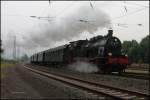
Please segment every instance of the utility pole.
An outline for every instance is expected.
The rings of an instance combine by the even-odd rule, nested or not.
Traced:
[[[17,59],[19,62],[20,58],[20,47],[21,46],[17,45]]]
[[[13,49],[13,56],[15,62],[16,60],[16,36],[14,36]]]

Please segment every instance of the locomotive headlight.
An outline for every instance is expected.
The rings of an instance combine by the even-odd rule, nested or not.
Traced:
[[[128,57],[127,53],[125,56]]]
[[[112,53],[108,53],[109,56],[112,56]]]

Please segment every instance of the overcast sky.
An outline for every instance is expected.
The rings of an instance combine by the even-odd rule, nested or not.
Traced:
[[[14,36],[16,36],[17,46],[17,54],[20,56],[25,53],[29,55],[29,56],[34,53],[40,51],[53,47],[54,47],[68,43],[70,41],[82,39],[88,39],[94,36],[99,35],[106,35],[109,28],[112,28],[114,31],[114,36],[118,37],[122,42],[126,40],[130,40],[134,39],[140,42],[142,38],[149,34],[149,1],[125,1],[127,2],[121,1],[91,1],[91,5],[89,1],[50,1],[50,5],[48,1],[1,1],[1,34],[3,47],[5,50],[4,56],[8,58],[12,58]],[[33,18],[29,16],[45,17],[49,16],[48,20],[46,19]],[[89,22],[79,22],[79,20],[85,20]]]

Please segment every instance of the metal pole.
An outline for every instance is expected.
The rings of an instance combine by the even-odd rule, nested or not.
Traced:
[[[14,61],[16,61],[16,36],[14,36],[14,42],[13,55]]]

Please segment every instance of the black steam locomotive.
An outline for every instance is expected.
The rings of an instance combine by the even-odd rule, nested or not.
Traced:
[[[124,54],[122,53],[121,49],[121,41],[116,37],[112,36],[113,34],[113,30],[109,30],[107,35],[105,36],[101,36],[101,35],[94,37],[89,40],[80,40],[71,42],[68,44],[61,46],[37,53],[31,56],[31,63],[38,64],[42,64],[47,65],[51,64],[52,65],[65,65],[74,63],[78,61],[89,62],[94,64],[98,66],[100,72],[106,73],[117,72],[122,73],[125,69],[128,63],[128,57]]]

